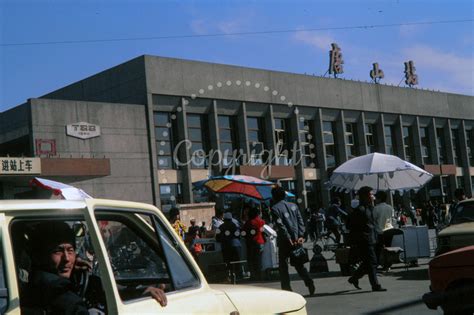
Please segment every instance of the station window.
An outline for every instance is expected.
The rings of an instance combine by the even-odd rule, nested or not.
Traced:
[[[437,133],[436,142],[439,159],[439,164],[445,164],[446,160],[445,147],[444,135],[444,131],[443,128],[436,128],[436,135]]]
[[[234,160],[234,150],[238,150],[238,137],[235,130],[237,130],[234,116],[220,115],[218,117],[218,122],[220,145],[220,150],[221,150],[223,166],[226,167],[230,166],[236,163]],[[236,153],[235,156],[239,156]]]
[[[346,123],[345,126],[345,132],[346,152],[347,158],[350,159],[356,157],[358,154],[358,147],[356,141],[357,137],[356,130],[356,124],[354,123]]]
[[[408,126],[404,126],[402,129],[403,134],[404,146],[405,155],[405,159],[410,162],[413,162],[414,155],[413,154],[413,140],[412,127]]]
[[[163,213],[168,211],[173,207],[174,207],[178,204],[182,203],[183,198],[182,193],[182,185],[180,184],[161,184],[159,185],[160,193],[160,197],[162,209]]]
[[[454,164],[458,166],[462,166],[462,162],[460,149],[460,145],[459,140],[460,142],[459,133],[459,129],[453,129],[451,130],[452,140],[453,150],[454,160]]]
[[[386,154],[395,155],[394,145],[394,141],[393,136],[394,138],[393,130],[393,126],[389,125],[385,125],[384,128],[385,136],[385,140]]]
[[[205,115],[195,114],[188,114],[187,116],[188,138],[191,142],[191,168],[207,168],[209,165],[208,151],[209,147],[208,133],[206,132],[209,128],[206,119]]]
[[[275,130],[275,135],[276,147],[275,151],[276,165],[289,165],[291,156],[290,152],[291,148],[289,146],[289,131],[290,129],[288,125],[288,120],[280,118],[274,118]]]
[[[176,137],[175,126],[175,120],[171,119],[171,113],[165,112],[155,112],[154,115],[155,135],[157,156],[158,166],[159,169],[170,169],[174,167],[173,158],[173,153],[175,142]]]
[[[423,163],[425,165],[430,164],[432,163],[431,159],[430,148],[430,143],[428,133],[429,132],[427,127],[421,127],[419,130],[421,142],[421,146]]]
[[[323,140],[326,152],[326,158],[327,168],[332,168],[336,167],[337,163],[336,144],[334,134],[334,123],[330,121],[323,121]]]
[[[314,130],[314,121],[305,119],[302,117],[300,117],[299,126],[300,139],[302,152],[302,161],[305,167],[317,168],[316,149],[314,138],[311,131]]]
[[[365,132],[367,145],[368,149],[368,153],[372,153],[377,152],[377,141],[376,134],[375,132],[376,128],[375,124],[371,124],[367,123],[366,125],[365,123]]]
[[[248,138],[250,145],[250,160],[249,158],[250,165],[259,165],[263,164],[265,146],[264,145],[264,126],[263,122],[260,118],[256,117],[247,117]]]

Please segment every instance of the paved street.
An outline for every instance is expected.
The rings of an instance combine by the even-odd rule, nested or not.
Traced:
[[[361,290],[357,290],[347,282],[348,277],[341,276],[339,267],[333,259],[328,261],[329,273],[312,274],[316,287],[316,296],[309,297],[306,288],[294,269],[290,271],[293,290],[303,295],[307,300],[308,314],[416,314],[442,314],[441,310],[434,311],[427,308],[421,300],[422,295],[429,290],[428,259],[419,259],[419,267],[410,267],[407,272],[403,264],[395,264],[388,273],[379,273],[379,280],[382,286],[389,290],[385,292],[372,292],[367,276],[360,280]],[[280,288],[279,281],[254,283],[255,285],[273,288]],[[430,237],[434,237],[434,231],[430,231]]]

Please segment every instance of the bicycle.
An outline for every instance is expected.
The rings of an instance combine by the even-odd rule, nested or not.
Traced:
[[[341,246],[337,243],[335,237],[331,235],[333,234],[331,232],[327,231],[323,233],[322,233],[316,237],[316,239],[313,243],[313,252],[316,248],[316,251],[323,252],[330,252],[329,256],[327,258],[328,260],[336,258],[335,257],[335,250]],[[320,250],[317,249],[316,246],[319,246]]]

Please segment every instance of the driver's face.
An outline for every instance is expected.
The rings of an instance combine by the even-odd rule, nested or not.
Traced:
[[[71,244],[67,243],[63,243],[53,248],[49,255],[49,266],[51,271],[62,277],[69,278],[74,268],[76,257],[75,249]]]

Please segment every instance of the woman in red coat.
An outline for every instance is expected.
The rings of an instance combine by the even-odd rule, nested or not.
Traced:
[[[254,207],[249,209],[248,218],[243,227],[243,230],[246,234],[247,258],[252,279],[257,280],[261,279],[262,254],[265,241],[262,231],[264,226],[265,222],[260,216],[258,208]]]

